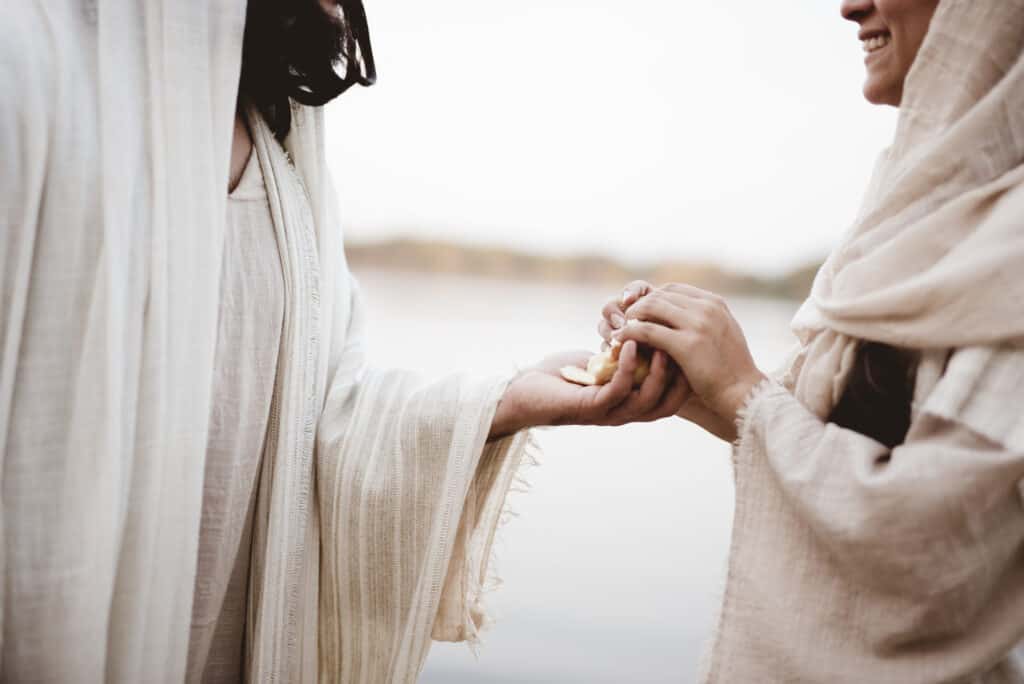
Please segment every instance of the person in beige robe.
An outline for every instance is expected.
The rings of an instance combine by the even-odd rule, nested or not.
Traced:
[[[607,337],[642,342],[668,351],[683,369],[696,394],[681,414],[735,444],[736,509],[729,567],[720,615],[701,679],[705,682],[746,684],[751,682],[911,684],[1024,683],[1024,303],[1024,0],[844,0],[842,14],[858,24],[867,55],[867,98],[900,107],[896,139],[880,160],[860,215],[818,274],[810,297],[793,320],[800,346],[779,373],[765,374],[755,367],[740,328],[722,298],[679,283],[657,288],[641,283],[606,308],[601,330]]]
[[[47,0],[7,3],[0,15],[0,223],[0,680],[7,682],[165,682],[200,681],[409,683],[417,678],[434,639],[474,641],[483,623],[490,548],[506,494],[525,460],[531,425],[558,422],[618,423],[672,413],[688,389],[662,355],[654,360],[649,380],[634,392],[635,347],[624,348],[618,375],[604,388],[570,386],[557,375],[563,356],[509,379],[454,376],[426,384],[413,373],[371,368],[365,363],[365,318],[357,285],[345,264],[342,237],[324,156],[322,111],[285,98],[290,128],[272,130],[262,110],[237,107],[247,9],[242,0]],[[233,119],[251,136],[253,150],[228,199]],[[294,3],[306,13],[332,10],[332,3]],[[300,79],[291,96],[311,96]]]

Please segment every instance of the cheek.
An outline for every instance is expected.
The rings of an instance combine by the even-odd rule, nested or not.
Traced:
[[[939,0],[876,0],[876,4],[879,14],[895,38],[902,43],[901,52],[905,51],[915,56],[927,33],[932,18],[938,5]]]
[[[926,36],[939,0],[875,0],[878,11],[893,36],[894,59],[890,66],[893,72],[890,76],[901,80],[905,79],[913,64]]]

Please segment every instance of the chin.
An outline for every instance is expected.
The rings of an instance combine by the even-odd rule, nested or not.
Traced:
[[[869,78],[865,84],[863,90],[864,97],[870,103],[876,105],[886,105],[895,107],[899,107],[902,97],[902,88],[890,84],[878,83]]]

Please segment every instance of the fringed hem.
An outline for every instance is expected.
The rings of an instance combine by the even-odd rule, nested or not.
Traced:
[[[508,523],[519,516],[513,505],[514,499],[513,495],[528,494],[532,487],[527,476],[528,471],[540,465],[540,448],[533,430],[527,430],[513,436],[506,457],[510,462],[511,476],[504,491],[500,493],[502,501],[497,521],[491,533],[491,538],[483,568],[484,579],[478,586],[471,588],[476,599],[470,607],[473,616],[472,624],[477,628],[467,635],[466,641],[475,658],[479,658],[483,642],[482,635],[496,623],[495,619],[487,610],[484,599],[504,585],[498,569],[498,560],[496,546],[494,542]]]
[[[770,378],[765,378],[750,390],[735,418],[736,440],[732,443],[734,456],[741,445],[749,417],[753,414],[757,403],[771,390],[787,391],[777,380]]]

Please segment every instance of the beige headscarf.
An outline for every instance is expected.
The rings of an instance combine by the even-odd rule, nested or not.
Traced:
[[[1024,0],[941,0],[925,41],[906,82],[896,138],[878,164],[857,221],[817,275],[811,295],[794,319],[793,327],[804,346],[786,378],[799,400],[824,418],[838,400],[856,352],[858,338],[913,349],[950,349],[976,345],[1019,344],[1024,340],[1024,114]]]

